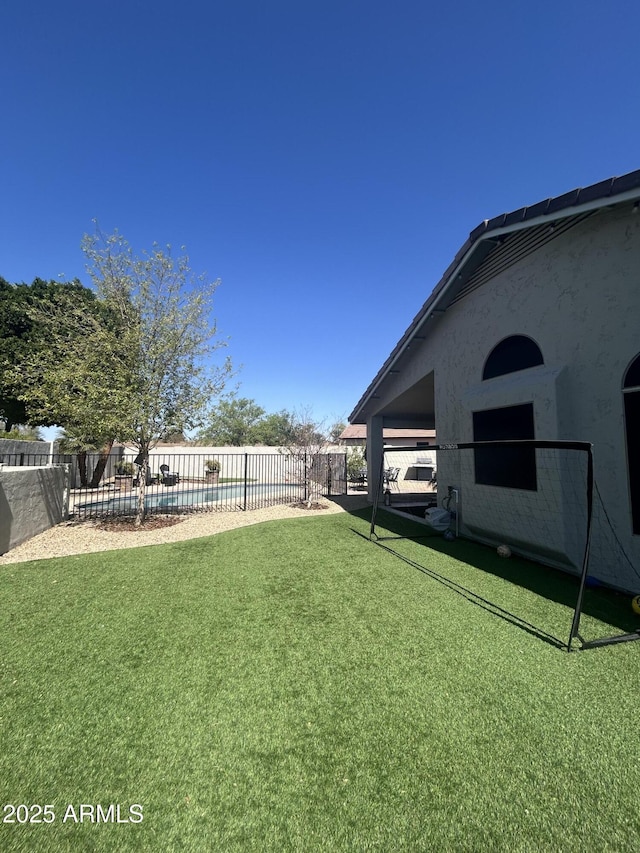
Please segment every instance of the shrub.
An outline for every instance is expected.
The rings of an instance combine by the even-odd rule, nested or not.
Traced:
[[[135,472],[135,465],[131,462],[120,462],[116,469],[116,473],[122,476],[133,475]]]
[[[347,461],[347,470],[348,478],[351,480],[355,479],[360,473],[363,468],[366,468],[366,460],[362,451],[358,447],[349,453]]]

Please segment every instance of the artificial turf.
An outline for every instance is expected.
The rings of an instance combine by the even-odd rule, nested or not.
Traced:
[[[35,824],[0,823],[0,849],[10,851],[480,851],[637,851],[640,846],[640,797],[637,784],[639,642],[568,654],[562,647],[570,626],[574,582],[517,561],[499,561],[486,549],[459,541],[397,539],[384,542],[395,554],[369,541],[366,516],[342,514],[259,525],[189,542],[5,566],[0,569],[0,804],[52,804],[55,821]],[[143,805],[143,822],[99,823],[63,818],[70,804],[78,817],[80,805],[119,805],[123,822],[132,804]],[[598,631],[608,618],[618,630],[627,617],[592,595],[586,626]],[[381,517],[391,534],[412,532],[390,515]]]

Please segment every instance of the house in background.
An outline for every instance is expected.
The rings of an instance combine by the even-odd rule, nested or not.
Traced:
[[[436,444],[436,435],[434,429],[405,429],[383,428],[383,435],[384,446],[398,446],[427,447]],[[347,426],[339,436],[339,444],[348,447],[366,447],[367,431],[366,425],[358,424],[352,424]]]
[[[592,442],[594,451],[595,479],[615,540],[628,558],[623,568],[613,565],[604,540],[595,528],[591,556],[599,577],[614,586],[640,593],[640,410],[640,170],[525,207],[481,223],[471,234],[349,416],[352,425],[366,425],[369,473],[379,468],[387,429],[436,430],[439,444],[506,439],[542,439]],[[512,467],[506,478],[492,483],[490,473],[447,471],[443,452],[438,460],[439,499],[450,485],[460,490],[462,532],[486,542],[509,541],[524,554],[556,566],[576,571],[575,531],[578,521],[566,507],[561,522],[554,526],[549,518],[537,532],[510,529],[507,522],[482,510],[497,494],[525,509],[533,493],[545,488],[534,455]]]

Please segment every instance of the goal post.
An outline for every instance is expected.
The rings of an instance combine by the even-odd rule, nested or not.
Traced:
[[[577,579],[577,589],[568,647],[577,639],[586,647],[640,638],[639,631],[587,642],[579,636],[586,589],[598,585],[629,589],[640,575],[630,561],[623,566],[611,566],[612,549],[603,545],[609,532],[604,506],[594,514],[594,502],[598,494],[594,479],[593,447],[589,442],[541,440],[532,439],[441,444],[422,447],[385,447],[381,457],[377,481],[374,485],[370,540],[381,541],[388,538],[379,523],[379,508],[385,508],[407,514],[425,525],[425,536],[439,535],[451,539],[461,537],[496,548],[503,545],[506,552],[574,575]],[[596,553],[592,550],[594,523],[598,524]]]

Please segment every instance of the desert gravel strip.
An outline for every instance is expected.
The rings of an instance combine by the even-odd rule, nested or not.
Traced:
[[[307,517],[354,510],[367,506],[367,499],[362,494],[322,501],[323,509],[301,509],[286,505],[281,505],[244,512],[206,512],[177,517],[181,520],[174,525],[138,530],[124,529],[118,524],[102,525],[96,520],[64,522],[38,535],[0,556],[0,565],[57,557],[181,541],[210,535],[245,526],[272,520]]]

